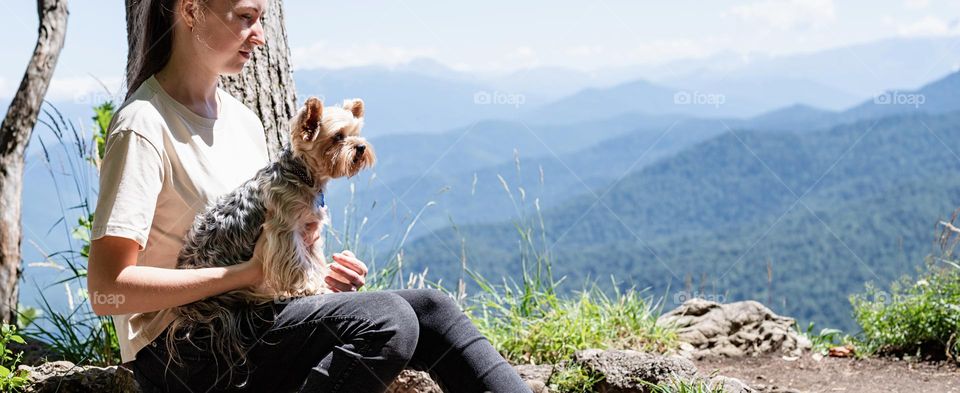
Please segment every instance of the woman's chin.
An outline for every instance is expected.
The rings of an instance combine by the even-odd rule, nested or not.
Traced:
[[[246,61],[241,62],[229,64],[221,71],[221,75],[227,76],[231,76],[239,74],[243,71]]]

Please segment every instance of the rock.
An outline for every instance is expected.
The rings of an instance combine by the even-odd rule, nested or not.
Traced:
[[[756,392],[748,386],[742,381],[736,378],[721,376],[715,376],[708,381],[708,386],[711,390],[719,388],[722,388],[724,393],[751,393]]]
[[[641,381],[654,384],[669,383],[676,378],[690,380],[697,378],[697,369],[689,360],[676,356],[662,356],[629,350],[609,350],[589,349],[576,352],[573,357],[573,362],[578,364],[590,371],[601,375],[605,378],[595,387],[595,391],[607,393],[621,393],[646,392],[647,388]]]
[[[794,319],[777,315],[757,301],[746,301],[724,304],[695,298],[685,302],[679,307],[661,316],[656,322],[660,326],[676,328],[681,345],[678,351],[679,355],[687,358],[698,359],[709,356],[725,356],[730,357],[751,356],[767,353],[779,353],[792,356],[798,356],[811,347],[810,340],[796,333]]]
[[[428,372],[420,371],[409,369],[405,369],[401,373],[391,384],[388,388],[385,393],[443,393],[441,389]],[[549,393],[546,383],[549,379],[553,372],[553,365],[517,365],[513,366],[534,393]]]
[[[386,391],[386,393],[443,393],[439,386],[438,386],[427,372],[409,369],[405,369],[400,374],[391,384]]]
[[[131,393],[139,393],[140,389],[131,371],[116,366],[106,367],[85,366],[79,367],[68,361],[55,361],[34,367],[21,365],[18,369],[27,371],[30,384],[26,389],[26,393],[70,393],[74,392]]]
[[[520,375],[523,380],[527,382],[528,385],[534,393],[548,393],[549,391],[547,384],[554,371],[554,366],[550,365],[516,365],[514,367]]]

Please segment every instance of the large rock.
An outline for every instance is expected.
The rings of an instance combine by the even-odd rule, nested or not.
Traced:
[[[697,377],[697,369],[693,363],[686,359],[675,356],[668,357],[629,350],[609,350],[589,349],[576,352],[573,357],[573,362],[582,366],[590,372],[605,377],[595,387],[595,391],[605,393],[619,393],[648,392],[644,382],[655,384],[669,383],[675,379],[692,380]]]
[[[627,350],[607,350],[590,349],[576,352],[573,357],[572,362],[581,366],[591,373],[602,377],[601,381],[593,387],[593,391],[601,393],[646,393],[651,391],[648,384],[672,386],[679,382],[704,386],[714,389],[722,388],[723,393],[752,393],[756,392],[738,379],[721,376],[709,376],[701,374],[690,360],[677,356],[667,356]]]
[[[792,318],[777,315],[757,301],[747,301],[725,304],[699,299],[692,299],[685,302],[679,307],[661,316],[656,323],[661,326],[676,328],[681,342],[680,355],[689,358],[698,359],[708,356],[725,356],[730,357],[758,355],[765,353],[780,353],[796,357],[811,347],[810,341],[796,332],[795,327],[796,321]]]
[[[433,379],[429,373],[410,369],[405,369],[401,373],[392,383],[385,393],[443,393],[441,389]],[[516,365],[514,367],[521,377],[524,380],[534,393],[549,393],[546,384],[553,372],[553,365]]]
[[[81,367],[67,361],[57,361],[55,362],[45,363],[35,367],[27,366],[21,366],[17,369],[27,371],[30,384],[26,389],[26,393],[85,393],[89,392],[108,393],[139,393],[140,389],[131,371],[116,366],[104,367],[85,366]]]

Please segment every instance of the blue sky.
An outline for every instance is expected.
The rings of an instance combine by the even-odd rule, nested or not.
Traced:
[[[592,1],[525,1],[443,2],[420,0],[344,1],[287,0],[285,6],[289,38],[296,68],[341,67],[376,64],[392,65],[427,56],[459,70],[478,72],[501,72],[537,66],[559,66],[587,70],[628,65],[661,63],[679,59],[704,57],[721,52],[781,54],[811,51],[898,36],[960,35],[960,2],[953,0],[926,0],[852,1],[806,0],[679,1],[665,2],[607,0]],[[113,89],[120,85],[126,57],[126,35],[121,1],[73,0],[66,44],[48,97],[56,101],[99,90],[94,75]],[[37,25],[35,2],[23,0],[0,0],[0,9],[6,17],[6,43],[4,60],[0,66],[0,99],[13,95],[34,45]]]

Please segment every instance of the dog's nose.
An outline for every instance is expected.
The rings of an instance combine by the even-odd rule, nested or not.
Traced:
[[[363,154],[365,150],[365,145],[358,145],[356,146],[357,154]]]

